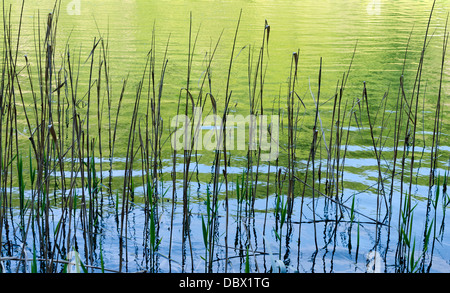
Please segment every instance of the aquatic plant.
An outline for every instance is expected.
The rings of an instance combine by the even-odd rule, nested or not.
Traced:
[[[387,235],[383,260],[387,259],[391,239],[395,239],[394,270],[400,272],[430,272],[436,239],[444,234],[445,214],[450,202],[447,192],[448,169],[442,176],[436,174],[440,169],[441,137],[444,120],[443,105],[446,52],[449,34],[445,25],[432,131],[429,159],[425,155],[425,139],[420,143],[421,114],[420,99],[425,97],[423,70],[434,6],[431,10],[415,75],[410,86],[406,77],[406,59],[410,44],[408,39],[403,69],[399,76],[398,93],[392,110],[389,90],[377,101],[368,82],[360,84],[360,96],[347,97],[349,77],[357,50],[356,43],[348,68],[337,83],[334,95],[326,98],[323,85],[326,69],[321,58],[317,65],[317,79],[306,90],[300,87],[301,58],[300,49],[289,55],[291,65],[286,69],[287,82],[280,87],[280,96],[269,101],[266,76],[270,60],[269,41],[275,32],[267,20],[261,21],[259,46],[245,45],[238,51],[242,11],[238,18],[229,53],[224,83],[213,76],[215,57],[222,39],[220,33],[200,63],[196,49],[201,29],[195,32],[192,14],[189,23],[185,79],[173,104],[178,118],[184,114],[187,136],[196,138],[203,132],[198,110],[214,114],[220,124],[215,128],[216,146],[211,152],[195,149],[196,140],[187,141],[184,149],[167,149],[180,124],[171,127],[164,112],[164,104],[168,99],[164,88],[170,78],[169,61],[170,35],[165,44],[162,60],[157,58],[156,27],[152,32],[150,47],[137,81],[127,76],[120,82],[113,82],[108,39],[101,35],[93,39],[84,57],[80,48],[79,56],[68,41],[59,52],[58,25],[61,4],[58,0],[42,25],[38,13],[34,33],[34,55],[22,57],[20,52],[24,6],[23,0],[17,27],[12,24],[13,12],[3,4],[3,45],[0,114],[0,261],[2,270],[28,272],[28,261],[32,272],[66,272],[73,252],[79,256],[79,270],[85,272],[129,272],[136,243],[142,244],[145,260],[140,269],[151,272],[179,270],[208,272],[236,270],[247,272],[264,270],[275,272],[300,271],[300,254],[311,253],[312,272],[319,254],[332,259],[340,234],[357,265],[359,255],[367,251],[380,251],[382,229]],[[257,117],[271,112],[280,118],[281,138],[275,131],[275,121],[250,134],[243,156],[234,156],[227,144],[230,112],[240,110],[237,103],[233,108],[233,79],[239,54],[246,59],[247,79],[243,81],[248,89],[248,114]],[[350,183],[346,179],[351,143],[355,136],[367,142],[369,158],[374,159],[372,185],[347,192]],[[414,217],[419,202],[415,193],[420,168],[427,168],[426,218],[422,234]],[[281,155],[266,163],[262,157],[262,132],[267,132],[269,141],[276,141]],[[366,213],[359,204],[359,199],[368,200],[375,195],[375,208],[373,214]],[[109,263],[110,248],[104,244],[107,237],[117,242],[116,261]],[[275,244],[278,250],[269,266],[265,262],[267,246]],[[193,75],[199,63],[202,72],[195,88]],[[210,173],[198,172],[202,161],[206,160]],[[298,237],[296,250],[290,245],[294,231]],[[352,231],[356,224],[356,248],[352,247]],[[143,219],[135,220],[135,211],[143,212]],[[161,269],[161,259],[169,261],[168,268]],[[19,127],[26,129],[26,140],[19,134]],[[114,217],[112,226],[105,226],[110,214]],[[297,264],[291,264],[293,251],[297,252]],[[234,159],[242,160],[240,167],[235,169]],[[215,86],[223,85],[222,92],[216,93]],[[135,236],[138,224],[143,235]],[[304,245],[309,236],[314,245]],[[254,228],[262,223],[262,233]],[[256,240],[261,234],[263,238],[262,244]],[[443,219],[437,232],[439,216]],[[367,248],[366,237],[373,247]],[[197,256],[202,264],[196,266]]]

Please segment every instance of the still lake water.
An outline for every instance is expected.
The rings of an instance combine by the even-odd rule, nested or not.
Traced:
[[[123,79],[129,78],[118,125],[114,170],[103,174],[114,178],[112,196],[106,195],[97,241],[101,245],[105,268],[119,270],[118,248],[122,244],[115,196],[123,182],[128,133],[137,86],[145,68],[147,55],[152,48],[153,35],[157,69],[161,68],[166,48],[168,60],[161,105],[165,139],[169,137],[169,122],[176,114],[180,90],[186,86],[190,20],[192,23],[192,39],[199,33],[193,56],[191,79],[192,92],[197,94],[200,83],[204,76],[208,57],[221,37],[211,67],[212,91],[219,109],[223,109],[227,76],[236,25],[242,10],[230,85],[233,92],[230,104],[236,113],[248,113],[249,103],[249,52],[256,63],[266,23],[270,26],[270,37],[265,49],[264,111],[286,114],[285,103],[293,53],[299,51],[298,94],[306,106],[300,110],[300,135],[295,168],[299,176],[305,173],[311,139],[315,110],[313,97],[317,97],[320,63],[322,59],[322,73],[320,117],[328,140],[335,92],[347,70],[351,67],[344,97],[349,103],[361,98],[365,81],[368,89],[368,97],[374,114],[388,92],[384,121],[380,129],[385,129],[382,162],[387,189],[393,153],[392,142],[393,122],[400,77],[404,68],[406,95],[410,97],[416,75],[432,1],[403,0],[399,1],[369,0],[319,1],[162,1],[118,0],[104,1],[62,1],[58,25],[57,49],[62,56],[67,44],[79,60],[87,60],[95,38],[107,39],[109,50],[108,58],[111,83],[112,109],[116,111]],[[213,272],[224,272],[228,252],[228,272],[244,272],[246,249],[250,251],[250,271],[267,272],[275,267],[276,260],[282,260],[288,272],[366,272],[374,254],[379,255],[376,270],[394,272],[395,267],[400,199],[400,179],[396,177],[391,204],[393,213],[390,225],[376,225],[370,220],[377,217],[378,205],[382,221],[387,211],[388,202],[377,203],[379,191],[378,169],[366,117],[364,127],[355,121],[348,130],[352,138],[346,143],[345,171],[342,175],[342,203],[349,207],[355,198],[356,224],[349,221],[349,210],[345,210],[345,217],[336,225],[336,206],[324,197],[316,197],[313,202],[309,193],[304,202],[300,237],[300,195],[295,198],[291,220],[283,226],[281,244],[279,238],[279,215],[276,211],[275,178],[278,170],[284,171],[288,165],[285,148],[281,149],[279,166],[262,164],[258,170],[263,178],[257,182],[259,189],[254,204],[254,213],[247,211],[247,204],[236,201],[237,182],[247,165],[245,153],[230,151],[231,160],[227,171],[232,180],[227,189],[233,194],[229,202],[227,224],[225,200],[219,201]],[[188,272],[205,272],[205,255],[202,232],[202,219],[206,214],[205,197],[210,187],[214,152],[202,152],[200,161],[191,170],[196,177],[190,184],[190,236],[187,243],[183,236],[182,177],[183,157],[178,153],[177,186],[172,186],[172,150],[168,142],[162,151],[161,201],[158,207],[158,238],[160,242],[156,256],[149,253],[147,218],[143,201],[145,186],[141,184],[142,173],[139,162],[134,173],[137,182],[134,190],[135,202],[130,206],[126,224],[124,263],[123,271]],[[412,233],[416,240],[416,259],[420,258],[426,219],[431,138],[441,70],[442,46],[449,1],[437,1],[430,26],[422,78],[426,88],[426,95],[421,91],[416,151],[420,161],[408,178],[414,178],[412,196],[415,205]],[[441,181],[441,196],[436,208],[433,250],[426,253],[422,264],[432,272],[450,272],[450,238],[445,216],[449,199],[443,191]],[[37,4],[30,0],[25,3],[19,55],[27,55],[33,65],[35,55],[34,28],[39,10],[41,23],[45,23],[47,14],[53,10],[53,1],[45,0]],[[439,162],[436,172],[444,177],[449,167],[450,141],[449,112],[450,72],[448,58],[443,73],[443,105]],[[81,61],[80,93],[87,92],[89,63]],[[20,129],[23,141],[24,153],[28,153],[26,126]],[[99,245],[90,264],[100,267]],[[15,1],[12,11],[17,21],[21,5]],[[326,166],[326,156],[316,157],[316,166]],[[81,255],[83,236],[81,229],[72,236],[78,238]],[[269,181],[270,193],[266,199],[267,173],[274,174]],[[53,212],[56,226],[61,213],[55,205]],[[171,204],[173,187],[177,195],[174,210]],[[21,243],[14,243],[12,255],[17,255]],[[282,144],[286,134],[280,130]],[[92,127],[96,127],[96,118],[92,118]],[[220,193],[223,197],[225,187],[221,186]],[[93,105],[91,111],[95,114],[97,105]],[[96,158],[96,163],[109,160]],[[12,253],[4,249],[3,256]],[[5,266],[15,267],[13,262]]]

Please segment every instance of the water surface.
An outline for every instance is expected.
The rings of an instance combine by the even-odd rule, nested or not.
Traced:
[[[396,177],[392,190],[392,201],[380,196],[380,188],[391,191],[389,174],[393,164],[394,117],[400,80],[403,72],[407,98],[412,95],[432,1],[380,1],[374,0],[320,1],[86,1],[61,1],[58,29],[57,50],[62,57],[67,47],[80,65],[79,95],[82,112],[87,107],[85,94],[89,86],[89,55],[96,40],[104,39],[109,47],[108,63],[111,81],[112,113],[116,111],[123,80],[128,80],[119,120],[113,169],[109,170],[109,159],[106,147],[103,158],[95,154],[96,176],[113,179],[113,189],[100,192],[104,202],[95,242],[101,243],[105,268],[119,270],[118,247],[124,248],[124,271],[181,272],[202,272],[206,270],[205,259],[206,252],[202,235],[202,220],[206,215],[205,199],[212,186],[214,152],[202,151],[190,167],[193,179],[189,186],[190,216],[190,237],[183,236],[183,155],[178,153],[175,169],[172,160],[173,150],[168,142],[163,146],[160,170],[157,238],[161,241],[156,254],[149,247],[147,209],[142,158],[138,157],[133,168],[133,201],[128,207],[125,234],[121,236],[120,210],[123,178],[126,174],[128,137],[137,87],[145,69],[148,53],[154,49],[157,69],[162,68],[166,49],[167,62],[161,106],[164,125],[163,140],[170,136],[169,122],[176,114],[180,90],[187,86],[190,26],[193,59],[190,85],[192,93],[198,94],[210,54],[218,43],[211,67],[211,93],[215,98],[219,109],[223,109],[227,77],[236,25],[241,14],[230,82],[232,112],[249,114],[249,64],[255,65],[263,37],[267,37],[265,47],[263,104],[265,112],[286,115],[286,103],[293,52],[299,52],[297,92],[305,106],[298,104],[300,126],[295,173],[302,178],[308,169],[308,157],[315,114],[314,99],[318,98],[318,77],[321,69],[320,117],[325,144],[330,138],[334,96],[350,66],[342,107],[349,111],[352,101],[362,100],[364,82],[367,87],[372,117],[378,116],[376,132],[387,143],[380,143],[383,178],[381,182],[367,119],[346,121],[344,135],[350,132],[349,140],[341,147],[347,151],[341,166],[345,165],[338,197],[347,208],[353,204],[358,213],[352,223],[348,208],[337,225],[337,208],[329,198],[317,196],[313,199],[309,188],[302,203],[301,188],[297,186],[291,219],[280,230],[280,214],[277,209],[277,198],[286,198],[275,190],[277,171],[285,172],[288,165],[285,124],[280,132],[282,148],[278,162],[264,163],[257,168],[260,175],[255,202],[237,201],[237,182],[247,170],[246,152],[230,151],[230,163],[228,167],[230,199],[226,210],[225,185],[221,184],[213,268],[216,272],[244,272],[247,247],[251,253],[251,271],[276,271],[275,260],[282,260],[288,272],[367,272],[371,254],[377,253],[383,257],[378,270],[394,272],[400,211],[410,179],[414,181],[412,192],[415,208],[412,230],[417,240],[416,254],[421,253],[425,224],[431,215],[436,226],[433,251],[427,251],[422,265],[432,272],[449,272],[450,254],[445,214],[449,199],[441,187],[435,216],[427,210],[429,167],[435,110],[441,71],[442,45],[449,1],[437,1],[430,27],[422,76],[423,80],[416,133],[416,163],[411,174],[407,159],[405,178]],[[35,38],[37,22],[45,25],[47,14],[53,10],[53,1],[25,2],[18,65],[25,65],[24,55],[36,66]],[[448,100],[444,98],[437,174],[444,176],[448,171],[449,151]],[[2,250],[3,256],[17,255],[21,243],[13,237],[13,230],[3,229],[10,246]],[[85,256],[82,222],[79,227],[64,237],[73,237]],[[24,155],[29,151],[27,127],[22,119],[19,129]],[[450,73],[447,60],[444,67],[442,93],[448,97]],[[102,89],[102,125],[107,130],[106,90]],[[327,166],[326,153],[323,149],[316,157],[315,168]],[[95,130],[98,103],[92,102],[91,125]],[[99,246],[95,246],[95,257],[89,260],[91,265],[100,266]],[[18,21],[20,5],[13,3],[13,23]],[[51,218],[58,219],[62,215],[56,200]],[[58,170],[51,176],[68,178],[72,172]],[[318,189],[324,192],[326,181],[315,178]],[[392,208],[392,218],[388,226],[388,207]],[[172,170],[177,174],[176,185],[172,184]],[[372,220],[377,218],[385,224],[377,226]],[[266,21],[270,28],[270,36],[265,35]],[[140,118],[145,116],[145,106],[141,106]],[[77,194],[83,193],[83,187],[77,186]],[[27,107],[32,107],[29,94],[27,100]],[[105,147],[108,142],[106,133],[103,138]],[[21,72],[24,85],[28,78]],[[56,189],[55,197],[64,195]],[[33,247],[27,244],[27,249],[30,254]],[[94,130],[90,138],[98,137]],[[67,163],[75,160],[68,156]],[[364,108],[357,113],[366,114]],[[381,107],[386,98],[386,108]]]

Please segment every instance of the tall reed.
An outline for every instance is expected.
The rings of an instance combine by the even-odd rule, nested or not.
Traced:
[[[245,45],[238,54],[242,10],[237,21],[222,92],[216,94],[213,90],[218,82],[213,77],[213,63],[222,38],[222,32],[206,54],[197,87],[193,86],[200,30],[194,31],[193,18],[190,14],[184,82],[178,93],[176,128],[170,127],[163,108],[168,95],[165,86],[170,78],[170,34],[160,59],[154,25],[148,55],[133,88],[128,75],[120,82],[112,78],[109,40],[101,35],[92,39],[87,52],[75,49],[68,40],[59,52],[58,26],[61,1],[56,1],[51,13],[41,20],[40,13],[35,19],[33,54],[22,58],[20,54],[25,4],[23,0],[18,21],[13,20],[12,8],[3,4],[3,44],[0,107],[0,262],[18,262],[13,270],[27,272],[30,261],[32,272],[54,272],[67,271],[70,256],[76,253],[85,272],[102,271],[126,272],[131,270],[135,241],[134,212],[143,212],[142,243],[146,271],[159,272],[162,258],[169,260],[169,271],[179,265],[182,272],[235,270],[233,258],[238,258],[243,271],[261,270],[260,256],[265,257],[269,226],[278,249],[276,264],[285,271],[289,264],[293,232],[298,233],[298,260],[304,248],[305,230],[313,232],[312,272],[315,268],[316,256],[322,253],[333,261],[338,244],[340,228],[348,222],[348,251],[355,254],[355,263],[364,248],[361,244],[369,230],[374,251],[379,251],[382,228],[388,231],[388,246],[392,228],[397,224],[395,270],[401,272],[430,271],[437,237],[443,233],[444,219],[438,232],[438,207],[443,209],[444,218],[449,202],[446,191],[448,171],[443,178],[438,175],[441,135],[445,120],[443,108],[446,51],[449,35],[445,26],[429,166],[427,206],[424,229],[419,239],[415,212],[414,175],[418,168],[425,165],[424,152],[418,160],[420,119],[419,98],[424,97],[424,65],[434,4],[431,10],[415,78],[410,89],[406,75],[406,62],[412,31],[407,45],[403,67],[400,77],[393,124],[388,110],[392,103],[388,89],[376,102],[367,83],[363,82],[361,97],[347,96],[349,77],[356,51],[356,44],[348,69],[337,83],[334,93],[328,99],[324,85],[325,69],[322,57],[318,66],[317,88],[308,87],[313,101],[300,97],[300,49],[289,56],[288,81],[280,87],[279,100],[273,99],[272,113],[278,114],[284,136],[279,141],[280,157],[264,165],[262,158],[263,131],[268,131],[270,141],[276,140],[273,125],[264,125],[261,117],[259,132],[255,126],[258,120],[251,120],[244,165],[235,173],[228,130],[233,127],[226,117],[234,110],[232,101],[237,55],[248,48],[247,76],[249,116],[256,117],[269,113],[266,75],[268,68],[271,27],[266,19],[257,47]],[[363,135],[368,138],[371,156],[376,160],[375,184],[364,190],[348,194],[346,161],[352,140]],[[215,149],[211,152],[198,153],[196,139],[203,134],[201,115],[202,111],[215,114]],[[184,122],[187,140],[182,151],[175,146],[168,157],[165,150],[179,123]],[[118,253],[117,269],[108,268],[108,248],[104,243],[109,234],[114,232]],[[358,204],[359,195],[370,189],[376,201],[374,215],[364,213]],[[206,192],[198,192],[204,201],[197,218],[194,209],[194,183],[205,186]],[[209,181],[200,176],[199,166],[202,155],[211,157]],[[109,203],[114,213],[115,227],[106,227]],[[259,243],[258,220],[263,218],[263,245]],[[352,225],[357,223],[356,250],[352,246]],[[196,266],[198,243],[201,247],[202,269]],[[266,200],[262,212],[256,205],[259,198]],[[27,141],[19,134],[19,128],[26,128]],[[117,177],[114,172],[122,165],[123,175]],[[182,209],[180,227],[178,221],[177,207]],[[314,118],[303,128],[310,112]],[[230,237],[233,230],[237,234],[234,243]],[[324,231],[323,244],[319,234],[322,227]],[[398,194],[398,211],[393,207]],[[118,158],[119,153],[125,157],[122,163]],[[305,168],[300,168],[299,162],[305,162]],[[389,143],[393,151],[385,151]],[[326,110],[330,110],[330,117],[325,117]],[[264,175],[263,165],[269,167]],[[356,125],[357,133],[350,128]]]

